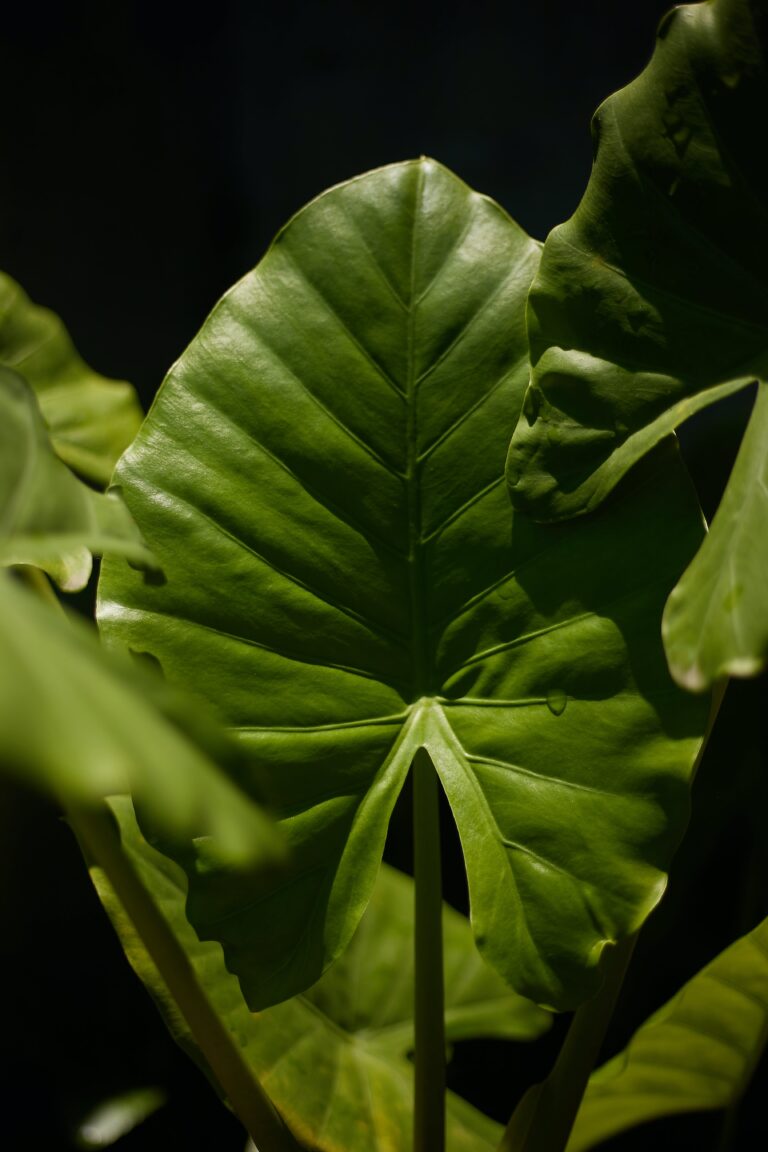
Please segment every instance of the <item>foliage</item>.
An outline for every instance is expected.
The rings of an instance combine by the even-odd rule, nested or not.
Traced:
[[[226,969],[219,945],[199,942],[184,913],[185,874],[141,838],[128,802],[115,803],[123,845],[181,941],[212,1001],[246,1055],[252,1075],[259,1079],[307,1146],[332,1152],[407,1147],[413,1122],[413,1068],[406,1058],[413,1046],[413,964],[408,955],[414,927],[412,881],[384,865],[364,918],[340,962],[304,994],[258,1014],[249,1012],[237,979]],[[529,1041],[548,1029],[549,1015],[510,992],[474,951],[467,921],[445,905],[443,915],[446,950],[446,1034],[449,1041],[467,1036],[495,1036]],[[210,1071],[151,960],[103,875],[94,868],[94,880],[135,970],[155,997],[173,1033],[199,1064]],[[448,1147],[455,1150],[496,1147],[501,1129],[453,1094],[448,1095]]]
[[[499,207],[429,159],[388,166],[329,190],[292,218],[259,265],[223,298],[168,376],[140,431],[134,391],[87,369],[59,320],[0,277],[0,583],[0,769],[56,800],[76,834],[126,954],[179,1039],[264,1152],[384,1150],[578,1152],[635,1123],[694,1109],[736,1108],[765,1046],[768,999],[765,922],[695,975],[588,1083],[641,925],[658,902],[689,812],[689,792],[710,715],[710,700],[688,692],[764,666],[768,642],[762,563],[765,531],[764,157],[743,125],[766,110],[767,9],[764,0],[710,0],[669,14],[646,72],[597,112],[594,174],[577,214],[538,246]],[[550,1028],[550,1010],[575,1012],[552,1072],[524,1093],[506,1129],[444,1086],[446,1045],[478,1036],[532,1043]],[[687,415],[756,381],[758,400],[710,536],[671,431]],[[448,801],[466,867],[471,923],[441,901],[439,783]],[[380,863],[393,807],[409,778],[414,792],[414,880]],[[113,1100],[94,1123],[91,1146],[117,1139],[162,1102],[153,1090]],[[62,610],[58,592],[84,588],[95,555],[104,555],[98,613],[106,647]],[[99,491],[124,448],[110,492]]]
[[[592,121],[596,161],[587,191],[574,217],[549,235],[529,301],[532,379],[510,449],[508,476],[516,506],[539,518],[562,518],[593,509],[638,459],[688,417],[740,389],[761,381],[749,427],[711,533],[671,598],[665,616],[665,641],[673,673],[680,683],[698,692],[725,675],[752,675],[764,668],[768,654],[768,610],[764,578],[768,517],[765,458],[768,368],[765,320],[767,296],[764,255],[768,241],[768,173],[765,150],[757,145],[753,129],[768,116],[768,79],[765,68],[768,10],[764,0],[714,0],[674,8],[661,24],[653,60],[639,78],[608,100]]]
[[[674,1113],[732,1107],[743,1096],[768,1039],[768,920],[725,950],[692,979],[637,1031],[627,1048],[593,1073],[568,1146],[568,1152],[591,1148],[616,1133],[646,1120]]]
[[[216,705],[252,757],[292,850],[291,873],[269,884],[191,877],[190,917],[202,937],[218,939],[254,1010],[285,999],[315,981],[347,944],[370,896],[392,808],[418,747],[427,749],[451,805],[466,860],[475,935],[485,956],[520,993],[563,1010],[595,992],[603,943],[633,931],[660,897],[664,869],[687,815],[687,787],[707,708],[673,688],[655,627],[665,597],[701,538],[701,519],[675,452],[662,450],[588,528],[542,528],[511,514],[503,479],[510,413],[519,407],[528,374],[522,310],[539,251],[494,204],[474,194],[432,161],[389,167],[331,190],[292,220],[257,269],[224,298],[162,386],[151,414],[115,476],[168,580],[150,585],[123,563],[105,563],[100,588],[99,623],[110,641],[151,653],[170,679],[196,688]]]
[[[4,273],[0,273],[0,364],[21,374],[37,395],[55,450],[64,462],[89,481],[101,486],[107,485],[118,456],[127,447],[140,425],[142,412],[134,389],[126,382],[109,380],[92,371],[77,353],[60,319],[49,310],[33,304],[17,283]]]

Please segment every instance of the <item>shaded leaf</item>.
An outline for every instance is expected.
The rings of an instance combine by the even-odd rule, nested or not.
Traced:
[[[368,909],[346,953],[310,992],[257,1014],[249,1012],[236,980],[226,969],[220,945],[199,941],[184,915],[185,873],[141,839],[127,799],[113,802],[125,851],[187,952],[202,988],[248,1059],[250,1067],[297,1136],[310,1148],[328,1152],[402,1152],[412,1140],[413,1068],[405,1056],[412,1038],[412,880],[384,866]],[[446,1021],[448,1038],[490,1035],[529,1039],[539,1035],[550,1023],[547,1014],[512,994],[478,957],[467,920],[444,906],[446,953]],[[203,1061],[162,982],[101,871],[92,868],[94,882],[135,970],[155,997],[173,1034],[199,1064]],[[489,1149],[497,1144],[502,1129],[451,1092],[447,1096],[449,1152]],[[499,1018],[491,1020],[491,1005]]]
[[[132,792],[149,827],[177,841],[193,836],[201,868],[208,859],[243,865],[281,854],[271,823],[195,745],[191,743],[149,702],[154,695],[164,701],[167,690],[100,647],[96,638],[76,619],[66,620],[4,573],[0,573],[0,770],[17,775],[24,783],[49,795],[65,808],[94,805],[112,794]],[[191,725],[198,734],[203,721],[193,715]],[[177,704],[168,707],[177,716],[184,711]]]
[[[163,587],[146,585],[118,561],[103,566],[99,618],[108,638],[155,655],[170,680],[190,684],[217,707],[260,771],[294,853],[289,882],[254,886],[211,874],[191,882],[189,913],[199,933],[219,940],[252,1008],[266,1007],[310,986],[349,942],[372,890],[393,805],[418,747],[427,748],[451,804],[466,858],[474,929],[480,950],[514,988],[540,1003],[567,1008],[595,991],[601,948],[636,928],[661,895],[665,868],[686,819],[688,781],[707,707],[676,691],[668,677],[658,632],[662,603],[702,536],[701,516],[674,451],[663,448],[603,514],[588,525],[542,528],[512,514],[503,479],[510,413],[518,409],[528,375],[523,304],[539,250],[500,209],[430,160],[384,168],[329,191],[292,219],[258,268],[226,295],[169,375],[138,438],[117,469],[128,503],[168,578]]]
[[[370,902],[347,950],[305,995],[306,999],[371,1052],[402,1057],[413,1050],[414,970],[413,966],[414,898],[413,879],[383,864]],[[448,1042],[481,1037],[507,1038],[511,1040],[532,1039],[550,1028],[551,1015],[513,993],[479,955],[474,944],[468,919],[444,904],[443,911],[443,935],[445,982],[445,1031]]]
[[[653,59],[643,73],[599,108],[593,124],[596,158],[589,186],[575,216],[549,236],[528,306],[533,376],[511,446],[507,472],[516,506],[540,519],[568,517],[594,508],[636,461],[691,414],[759,379],[761,395],[731,480],[710,534],[666,616],[666,646],[677,681],[698,691],[722,676],[751,674],[764,666],[768,650],[768,592],[762,575],[768,562],[768,488],[763,387],[768,380],[768,154],[755,130],[768,119],[768,7],[763,0],[716,0],[675,8],[662,22]]]
[[[768,919],[733,944],[689,981],[680,992],[638,1029],[626,1049],[593,1073],[568,1146],[568,1152],[581,1152],[636,1124],[672,1114],[726,1108],[738,1101],[745,1091],[768,1039]]]
[[[33,304],[15,281],[0,272],[0,364],[18,371],[36,392],[55,449],[62,460],[86,478],[101,486],[106,485],[118,456],[127,447],[140,425],[142,414],[136,393],[129,383],[106,379],[88,367],[77,353],[60,319],[50,310]]]
[[[38,566],[52,576],[66,592],[84,588],[91,573],[92,553],[114,552],[147,569],[155,564],[119,494],[96,492],[76,477],[54,452],[34,395],[25,381],[14,373],[0,367],[0,566],[24,564]]]

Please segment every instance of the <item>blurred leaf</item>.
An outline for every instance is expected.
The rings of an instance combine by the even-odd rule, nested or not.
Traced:
[[[155,655],[170,680],[191,686],[214,704],[259,768],[293,851],[290,878],[270,887],[209,875],[191,880],[189,914],[200,935],[219,940],[252,1008],[265,1008],[311,986],[347,945],[371,894],[393,806],[418,747],[427,747],[453,810],[466,861],[474,930],[484,956],[514,988],[538,1002],[567,1009],[595,992],[605,943],[633,932],[661,896],[665,870],[687,819],[688,783],[708,708],[673,687],[664,660],[658,625],[666,595],[702,538],[702,520],[683,468],[667,445],[592,523],[544,529],[512,514],[503,474],[509,431],[529,375],[523,309],[539,249],[498,207],[431,160],[389,166],[330,190],[292,218],[259,266],[224,297],[167,378],[146,422],[116,473],[130,507],[168,578],[163,586],[148,585],[117,560],[102,566],[99,616],[107,637]]]
[[[541,519],[560,519],[593,509],[637,460],[690,415],[756,380],[762,381],[751,424],[711,532],[668,607],[664,640],[673,674],[686,687],[699,691],[725,675],[752,675],[765,666],[768,649],[768,448],[765,387],[768,380],[768,157],[760,129],[768,119],[768,6],[764,0],[714,0],[673,9],[660,24],[655,54],[645,71],[597,110],[593,125],[596,159],[587,191],[573,218],[549,235],[528,307],[533,376],[511,446],[507,470],[516,507]]]
[[[78,1125],[75,1135],[75,1141],[78,1147],[85,1150],[94,1150],[108,1147],[127,1134],[161,1108],[166,1102],[165,1094],[159,1088],[142,1088],[117,1095],[98,1104],[88,1114]]]
[[[411,1145],[414,1071],[405,1055],[412,1042],[412,977],[413,881],[394,870],[383,866],[371,903],[346,953],[310,992],[257,1014],[249,1012],[235,977],[227,971],[219,944],[199,941],[184,914],[186,879],[183,872],[149,846],[140,834],[127,799],[111,802],[119,822],[123,848],[188,955],[202,988],[244,1053],[253,1072],[301,1142],[322,1152],[400,1152]],[[549,1015],[511,993],[478,956],[467,920],[446,906],[443,911],[446,949],[446,1019],[448,1039],[487,1035],[531,1040],[549,1027]],[[92,877],[133,967],[156,999],[172,1032],[198,1063],[206,1066],[165,987],[102,872],[92,867]],[[496,1145],[502,1129],[454,1094],[448,1093],[448,1152],[481,1152]]]
[[[626,1049],[593,1073],[566,1152],[582,1152],[635,1125],[671,1114],[726,1108],[738,1102],[747,1087],[768,1039],[768,919],[733,944],[689,981],[680,992],[638,1029]]]
[[[14,373],[0,367],[0,566],[32,565],[47,571],[66,592],[84,588],[91,573],[92,553],[113,552],[144,568],[154,568],[154,562],[120,496],[114,492],[107,494],[96,492],[76,477],[54,453],[34,395],[27,383]]]
[[[132,439],[141,423],[142,413],[134,388],[126,382],[110,380],[97,374],[85,364],[74,348],[61,320],[51,311],[33,304],[14,280],[0,272],[0,364],[14,369],[26,379],[36,393],[56,452],[67,464],[89,480],[102,487],[107,484],[116,460]]]
[[[96,638],[78,619],[65,619],[6,574],[0,572],[0,768],[57,800],[64,807],[95,804],[115,793],[132,792],[148,825],[177,844],[194,837],[197,866],[205,868],[210,858],[240,865],[261,861],[281,851],[272,824],[244,794],[150,702],[153,696],[164,699],[168,689],[101,648]],[[200,717],[193,715],[191,722],[196,732],[201,725]],[[199,711],[199,705],[187,704],[189,712]]]

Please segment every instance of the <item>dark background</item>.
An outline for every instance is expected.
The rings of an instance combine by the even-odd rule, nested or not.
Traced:
[[[135,382],[146,404],[219,295],[258,261],[277,228],[298,208],[329,185],[385,163],[428,153],[452,168],[470,185],[493,196],[533,235],[541,239],[575,209],[590,172],[589,119],[597,103],[640,71],[653,49],[655,23],[668,5],[662,0],[479,0],[465,5],[341,0],[219,0],[202,11],[189,4],[112,1],[99,6],[34,4],[6,8],[0,24],[0,267],[18,279],[32,298],[61,314],[82,354],[98,371]],[[205,1082],[169,1040],[145,994],[130,973],[92,892],[70,831],[38,800],[5,787],[0,796],[0,980],[4,1004],[0,1056],[3,1146],[14,1152],[69,1150],[71,1127],[88,1104],[125,1087],[157,1083],[169,1094],[169,1106],[118,1145],[122,1150],[241,1150],[244,1140],[238,1123],[224,1112]],[[766,810],[761,774],[768,757],[764,712],[765,681],[732,686],[699,776],[692,831],[675,864],[670,892],[644,932],[607,1048],[616,1051],[641,1021],[713,955],[768,912],[759,812]],[[458,1045],[450,1068],[451,1083],[503,1120],[523,1087],[546,1072],[555,1050],[554,1040],[527,1051],[491,1043]],[[738,404],[700,419],[685,435],[684,446],[709,514],[716,505],[745,413]],[[649,1139],[703,1150],[718,1148],[719,1117],[708,1116],[657,1124],[609,1145],[617,1150],[646,1147]],[[737,1147],[758,1147],[768,1133],[756,1088],[742,1109]],[[402,866],[409,866],[409,814],[405,802],[396,812],[387,854]],[[447,893],[459,906],[465,897],[450,822],[446,820]]]

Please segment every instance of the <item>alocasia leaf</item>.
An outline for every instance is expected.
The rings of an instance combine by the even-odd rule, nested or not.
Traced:
[[[260,1013],[249,1012],[236,979],[227,971],[219,945],[199,941],[185,916],[186,877],[179,867],[149,846],[140,834],[127,799],[113,802],[124,850],[186,951],[201,986],[245,1056],[250,1067],[297,1136],[310,1148],[326,1152],[400,1152],[411,1145],[413,1118],[413,1066],[405,1057],[412,1045],[413,971],[413,885],[409,877],[383,866],[370,903],[348,949],[317,985],[303,995]],[[444,905],[443,915],[446,971],[446,1037],[451,1040],[480,1035],[532,1040],[548,1028],[549,1015],[511,993],[478,956],[467,920]],[[173,1034],[198,1062],[206,1066],[140,941],[100,869],[92,868],[91,875],[133,966],[156,999]],[[474,1152],[495,1147],[502,1129],[451,1092],[447,1096],[448,1152]]]
[[[99,494],[76,477],[54,452],[33,391],[20,376],[0,367],[0,566],[24,564],[42,568],[68,592],[84,588],[91,574],[92,554],[111,550],[143,568],[154,568],[154,562],[118,492]]]
[[[768,659],[768,586],[762,576],[768,564],[768,454],[764,391],[768,383],[768,155],[757,129],[768,119],[768,5],[765,0],[711,0],[674,9],[661,23],[654,58],[639,77],[601,106],[594,119],[595,163],[587,191],[574,217],[549,236],[528,305],[533,377],[509,452],[508,475],[516,507],[541,519],[560,519],[593,509],[642,455],[694,412],[758,380],[760,393],[736,467],[708,538],[670,604],[665,627],[666,646],[675,679],[698,691],[724,675],[754,674]]]
[[[148,418],[116,474],[131,510],[168,578],[163,586],[148,585],[117,560],[104,566],[100,595],[100,624],[109,640],[153,654],[171,682],[187,683],[212,702],[251,754],[294,852],[289,880],[252,886],[212,872],[192,879],[188,910],[199,934],[219,940],[252,1008],[266,1007],[310,986],[348,943],[371,894],[392,809],[417,748],[427,748],[450,801],[465,855],[476,940],[485,957],[515,989],[543,1004],[567,1008],[594,992],[603,945],[635,929],[663,891],[665,867],[686,819],[688,781],[708,709],[674,689],[664,663],[658,622],[668,590],[702,538],[701,516],[675,452],[666,445],[603,512],[588,524],[541,527],[513,514],[503,478],[511,414],[518,410],[529,372],[523,306],[540,250],[500,209],[430,160],[387,167],[331,190],[298,214],[280,234],[261,264],[224,297],[166,380]]]
[[[592,1074],[568,1147],[568,1152],[582,1152],[626,1129],[646,1121],[677,1113],[722,1109],[738,1102],[748,1085],[768,1039],[768,920],[734,943],[697,974],[671,1000],[638,1029],[626,1049]]]
[[[105,651],[81,621],[58,614],[6,573],[0,572],[0,771],[13,774],[30,787],[43,792],[67,809],[99,805],[106,797],[131,791],[153,831],[178,842],[193,837],[200,866],[208,859],[242,865],[278,858],[283,850],[269,821],[196,744],[185,738],[178,726],[184,724],[218,756],[226,749],[213,724],[198,719],[199,705],[181,703],[159,682],[156,686],[148,674]],[[155,697],[170,720],[151,702]]]
[[[25,378],[36,392],[56,452],[70,466],[89,480],[101,486],[106,485],[118,456],[130,442],[141,422],[142,414],[135,391],[129,383],[104,378],[87,366],[76,351],[62,322],[53,312],[32,303],[17,283],[5,274],[0,273],[0,365],[14,369]]]

